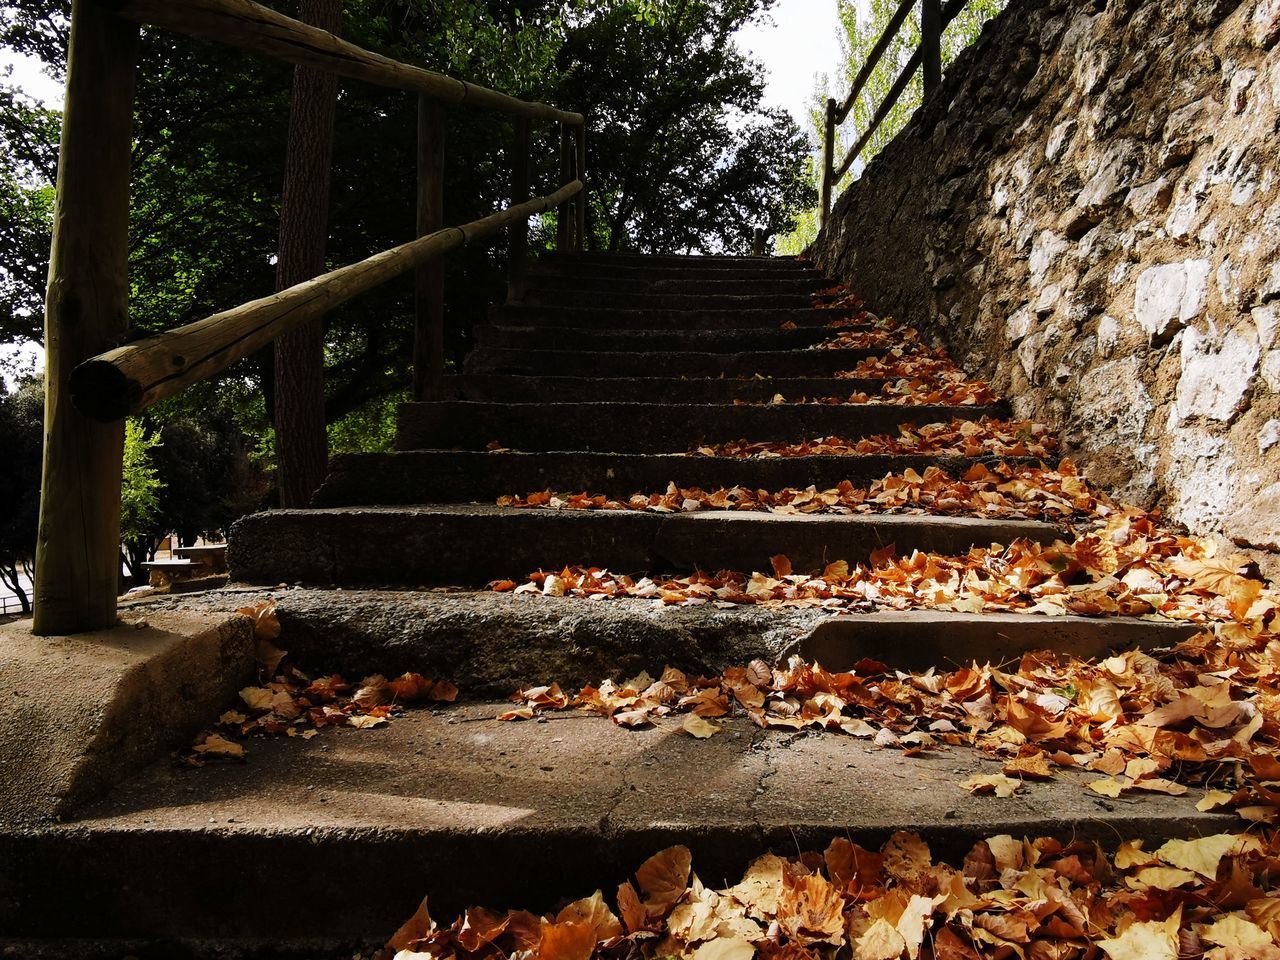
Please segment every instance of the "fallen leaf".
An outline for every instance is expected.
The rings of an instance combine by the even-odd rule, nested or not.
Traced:
[[[683,722],[682,727],[684,732],[698,739],[708,739],[721,731],[722,727],[703,718],[695,713],[689,713]]]

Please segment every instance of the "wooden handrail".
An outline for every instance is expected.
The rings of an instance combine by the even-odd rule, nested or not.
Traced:
[[[838,109],[835,121],[838,125],[844,122],[857,99],[893,40],[901,28],[917,0],[901,0],[898,8],[868,55],[867,59],[853,82],[850,92]]]
[[[95,356],[79,365],[70,376],[70,389],[75,406],[85,415],[101,422],[114,421],[139,411],[227,368],[232,363],[255,352],[289,330],[332,309],[346,301],[455,248],[495,232],[508,224],[561,205],[584,190],[583,182],[575,180],[554,193],[515,205],[459,227],[448,227],[269,296]]]
[[[214,41],[365,82],[425,94],[441,101],[491,109],[509,114],[582,126],[585,117],[541,103],[524,101],[506,94],[382,56],[249,0],[98,0],[118,16],[146,25],[161,27],[202,39]]]
[[[843,178],[897,103],[917,70],[923,68],[926,97],[941,84],[941,37],[944,30],[964,9],[969,0],[921,0],[921,45],[913,52],[871,120],[853,147],[838,166],[834,162],[835,127],[845,120],[906,20],[917,0],[902,0],[855,78],[849,94],[841,104],[828,100],[824,133],[823,168],[820,220],[825,225],[839,180]]]
[[[108,628],[115,623],[119,568],[123,418],[214,374],[346,301],[401,274],[415,270],[414,396],[422,400],[438,395],[445,365],[442,254],[513,224],[513,268],[523,271],[525,222],[534,215],[557,207],[562,249],[582,249],[585,235],[585,121],[583,115],[531,102],[379,55],[248,0],[72,0],[66,91],[46,314],[46,432],[32,632],[44,635]],[[419,94],[417,239],[212,317],[118,347],[127,324],[129,165],[140,24],[165,28],[333,74]],[[513,115],[519,132],[512,169],[524,169],[524,187],[506,208],[459,227],[442,228],[444,168],[444,102],[490,109]],[[529,123],[536,118],[561,124],[562,185],[551,195],[528,200]]]

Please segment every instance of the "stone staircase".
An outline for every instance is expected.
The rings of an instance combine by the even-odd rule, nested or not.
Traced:
[[[881,546],[963,554],[969,547],[1018,538],[1051,541],[1060,531],[1041,522],[961,517],[782,515],[713,511],[690,514],[522,510],[493,506],[497,497],[546,489],[623,497],[668,487],[827,488],[939,463],[962,473],[973,461],[930,457],[812,457],[736,460],[687,454],[701,445],[738,440],[797,442],[828,435],[851,439],[896,433],[898,426],[1001,415],[1001,407],[767,403],[771,397],[836,397],[881,384],[833,376],[885,349],[812,349],[833,336],[832,321],[856,319],[853,310],[813,309],[828,281],[798,261],[697,257],[578,256],[553,259],[535,268],[525,302],[496,307],[461,375],[447,378],[447,400],[401,405],[395,453],[337,457],[312,510],[268,512],[240,522],[231,540],[232,577],[239,582],[365,587],[483,586],[486,582],[579,564],[632,572],[767,569],[770,556],[785,553],[798,569],[816,568],[833,559],[861,561]]]
[[[9,937],[0,956],[60,955],[50,943],[76,941],[76,956],[346,957],[382,942],[426,893],[444,922],[464,906],[547,908],[600,888],[610,892],[647,856],[670,843],[688,844],[705,882],[716,886],[764,850],[820,850],[837,834],[876,849],[894,830],[918,830],[938,853],[960,858],[976,838],[1051,833],[1101,841],[1216,833],[1234,823],[1230,815],[1197,812],[1194,795],[1107,801],[1083,789],[1085,776],[1069,770],[1013,799],[971,798],[958,782],[994,766],[970,748],[941,750],[910,759],[845,735],[758,729],[740,715],[708,742],[680,735],[678,720],[637,731],[573,712],[518,724],[496,720],[517,684],[559,681],[563,687],[672,666],[699,673],[795,653],[844,670],[866,655],[905,669],[1008,660],[1031,648],[1095,656],[1113,649],[1173,644],[1196,632],[1188,625],[1126,619],[893,611],[835,617],[822,609],[660,605],[646,600],[589,601],[486,591],[486,583],[576,564],[651,575],[707,569],[768,570],[771,556],[785,553],[799,570],[862,560],[886,545],[954,554],[1019,537],[1048,541],[1062,532],[1048,522],[955,516],[545,510],[496,506],[499,497],[548,489],[619,496],[680,487],[825,488],[937,464],[956,475],[975,462],[962,456],[894,455],[727,458],[689,454],[702,444],[896,433],[898,425],[1001,414],[1001,408],[767,403],[772,397],[826,397],[879,389],[880,383],[833,377],[875,351],[811,349],[833,335],[832,320],[868,323],[841,309],[813,309],[828,282],[798,261],[679,257],[557,257],[536,266],[524,303],[497,306],[462,374],[448,379],[445,400],[402,406],[396,452],[337,457],[312,509],[256,514],[235,526],[228,559],[239,592],[160,600],[141,610],[221,611],[273,599],[291,660],[313,675],[419,672],[456,681],[464,700],[453,708],[412,710],[381,730],[326,729],[311,738],[250,739],[248,763],[187,769],[164,760],[127,779],[63,824],[0,835],[0,928]]]

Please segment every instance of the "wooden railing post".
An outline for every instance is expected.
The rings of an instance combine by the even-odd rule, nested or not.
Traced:
[[[586,167],[586,122],[576,127],[576,144],[577,150],[575,168],[575,178],[583,183],[583,189],[575,199],[576,216],[574,249],[578,252],[584,252],[586,244],[586,214],[588,197]]]
[[[511,158],[511,205],[517,205],[529,200],[530,191],[530,120],[526,117],[517,117],[515,121],[515,133]],[[517,303],[524,299],[528,251],[528,220],[519,220],[510,227],[508,302]]]
[[[573,227],[573,217],[571,200],[567,200],[558,208],[557,221],[557,248],[561,253],[571,250]],[[572,180],[573,154],[569,124],[560,122],[560,173],[559,186],[568,183]]]
[[[921,47],[924,94],[926,98],[940,86],[942,70],[941,54],[942,14],[940,0],[921,0]]]
[[[821,188],[820,224],[824,226],[830,213],[834,175],[834,162],[835,136],[837,105],[834,99],[828,98],[826,103],[823,152],[822,156],[823,170]]]
[[[114,626],[120,577],[120,502],[124,423],[103,424],[89,419],[73,407],[67,384],[71,372],[80,362],[116,345],[127,327],[127,247],[131,140],[139,27],[109,13],[106,6],[89,0],[75,0],[72,7],[66,88],[46,307],[45,438],[34,595],[34,633],[41,635],[75,633]]]
[[[444,278],[442,261],[435,259],[416,269],[415,281],[414,397],[418,401],[442,399],[444,362]],[[418,166],[417,233],[420,238],[443,228],[444,130],[442,107],[439,102],[425,93],[419,96],[418,123]]]

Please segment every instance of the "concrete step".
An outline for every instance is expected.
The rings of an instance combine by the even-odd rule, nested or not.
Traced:
[[[815,298],[809,293],[773,293],[739,294],[728,292],[673,293],[654,292],[646,286],[645,290],[638,292],[613,291],[608,293],[593,291],[586,293],[572,288],[558,289],[530,289],[521,303],[534,306],[563,307],[579,306],[589,297],[602,299],[609,306],[628,309],[719,310],[765,309],[803,309],[813,305]]]
[[[685,331],[706,329],[747,328],[781,329],[784,324],[793,323],[801,327],[824,327],[833,321],[850,317],[853,311],[841,309],[815,309],[807,304],[798,308],[766,309],[750,306],[740,309],[624,309],[593,295],[584,295],[574,304],[557,307],[510,304],[495,305],[489,309],[492,323],[513,326],[618,330],[644,329]]]
[[[584,350],[606,352],[660,352],[737,353],[747,351],[773,352],[814,347],[831,339],[838,332],[821,326],[787,330],[776,326],[772,328],[681,329],[661,330],[605,327],[599,329],[579,328],[558,329],[546,326],[503,326],[486,325],[475,328],[475,344],[480,348],[522,350]]]
[[[566,714],[540,724],[493,720],[506,702],[476,702],[437,711],[416,710],[378,730],[328,729],[313,737],[250,741],[248,763],[184,770],[164,761],[119,784],[108,797],[73,821],[30,833],[0,832],[0,927],[13,956],[23,956],[23,941],[40,938],[118,943],[117,952],[90,955],[82,944],[60,956],[122,956],[135,952],[128,941],[167,941],[171,951],[140,956],[226,957],[261,948],[270,956],[347,957],[381,944],[427,895],[433,916],[446,925],[469,905],[546,911],[599,888],[611,892],[654,852],[677,842],[691,847],[695,871],[711,886],[736,882],[751,859],[767,851],[822,850],[837,835],[876,850],[899,829],[921,833],[935,856],[958,866],[973,842],[998,834],[1096,841],[1113,850],[1120,840],[1146,840],[1150,850],[1166,839],[1237,831],[1237,817],[1196,811],[1197,789],[1180,798],[1147,793],[1137,802],[1104,802],[1081,786],[1096,775],[1061,774],[1009,802],[970,797],[958,784],[972,775],[998,772],[1000,765],[964,748],[941,750],[911,758],[836,734],[810,735],[756,730],[740,716],[706,742],[677,734],[678,721],[666,720],[651,729],[626,730],[603,719]]]
[[[684,488],[699,487],[707,491],[736,486],[774,491],[790,487],[830,489],[845,480],[863,487],[888,474],[937,466],[958,477],[976,461],[961,457],[911,456],[792,457],[769,459],[737,459],[697,456],[571,452],[487,452],[440,450],[417,450],[400,452],[337,455],[330,460],[329,475],[312,502],[315,507],[484,502],[514,494],[522,495],[546,489],[562,492],[589,492],[617,498],[665,490],[671,481]]]
[[[727,354],[659,351],[650,352],[609,353],[600,351],[479,348],[466,358],[465,373],[481,374],[588,377],[736,377],[740,376],[793,377],[829,376],[840,371],[851,370],[861,359],[885,355],[886,350],[796,350]]]
[[[878,393],[886,381],[829,377],[684,379],[655,377],[593,379],[582,377],[530,377],[476,374],[444,377],[445,398],[457,400],[519,402],[587,402],[604,399],[614,402],[647,402],[658,398],[667,403],[688,404],[731,404],[735,402],[767,402],[779,394],[789,399],[824,397],[847,397],[856,392]]]
[[[906,406],[880,403],[832,405],[804,404],[750,406],[649,403],[607,403],[519,404],[443,401],[399,405],[396,448],[400,450],[457,449],[481,450],[496,442],[504,447],[528,452],[552,450],[633,453],[685,453],[695,446],[747,438],[753,441],[799,441],[816,437],[857,438],[897,432],[899,425],[945,422],[954,418],[975,419],[1002,414],[996,407]]]
[[[755,272],[721,271],[696,276],[680,273],[670,276],[657,275],[652,277],[564,272],[536,272],[529,276],[528,289],[536,291],[570,290],[581,293],[588,291],[606,294],[628,293],[697,294],[727,294],[736,296],[778,294],[797,294],[812,296],[833,286],[831,282],[815,271],[795,271],[767,277]]]
[[[478,585],[500,578],[520,579],[537,570],[556,570],[569,565],[597,566],[634,574],[706,570],[768,570],[771,555],[788,555],[798,571],[816,570],[833,561],[865,562],[873,551],[892,544],[904,553],[917,550],[963,555],[972,547],[1025,538],[1048,543],[1063,535],[1057,527],[1039,522],[980,518],[895,515],[794,515],[724,511],[666,514],[648,512],[554,510],[472,505],[438,505],[267,511],[241,519],[233,527],[228,558],[233,581],[262,584],[289,582],[350,587],[369,586]]]

